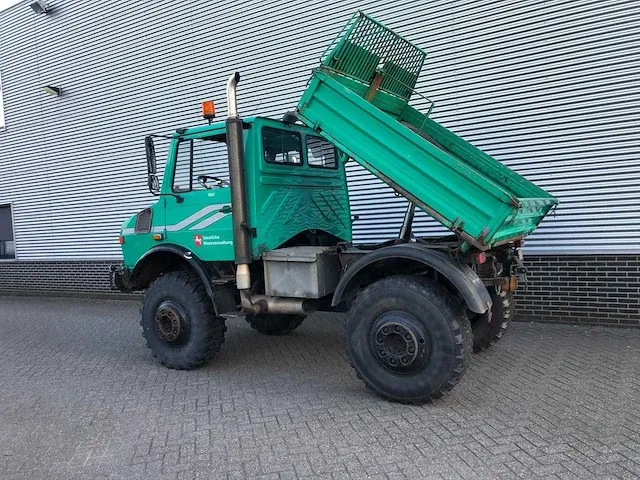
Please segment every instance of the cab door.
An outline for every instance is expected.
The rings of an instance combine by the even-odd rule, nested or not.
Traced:
[[[261,144],[261,160],[257,162],[259,186],[256,190],[254,206],[259,243],[263,250],[278,247],[301,232],[325,232],[344,240],[351,240],[351,227],[348,195],[343,165],[338,161],[335,146],[305,127],[288,125],[270,120],[264,120],[259,132]]]
[[[209,261],[230,260],[234,259],[231,214],[231,199],[229,183],[226,137],[221,134],[198,138],[180,139],[177,143],[173,173],[170,183],[170,194],[166,196],[167,205],[165,227],[166,242],[182,246],[202,260]]]

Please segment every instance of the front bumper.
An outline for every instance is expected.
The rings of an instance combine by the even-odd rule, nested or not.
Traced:
[[[123,265],[110,265],[110,290],[118,290],[124,293],[130,293],[134,291],[133,286],[131,283],[131,272],[128,268]]]

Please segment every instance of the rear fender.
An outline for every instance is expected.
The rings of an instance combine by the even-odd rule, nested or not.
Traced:
[[[383,260],[394,259],[411,260],[422,264],[436,271],[448,280],[460,293],[471,311],[481,314],[490,309],[492,305],[492,300],[483,282],[473,269],[444,252],[416,244],[401,244],[378,249],[361,257],[348,266],[347,270],[342,276],[333,295],[332,306],[336,306],[341,302],[344,295],[351,287],[356,285],[359,276],[377,263]]]

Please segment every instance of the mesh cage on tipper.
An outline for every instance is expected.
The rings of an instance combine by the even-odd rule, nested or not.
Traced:
[[[367,15],[360,11],[355,14],[328,48],[322,56],[320,69],[346,76],[370,86],[370,94],[379,89],[408,101],[412,93],[426,58],[426,53],[421,49]]]

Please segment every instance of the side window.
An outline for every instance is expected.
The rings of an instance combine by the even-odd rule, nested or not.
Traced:
[[[181,141],[178,146],[175,171],[173,182],[173,192],[180,193],[223,186],[217,179],[228,182],[229,178],[226,140],[224,136],[216,136],[207,138]]]
[[[268,128],[264,128],[262,132],[264,153],[265,161],[269,163],[300,165],[302,164],[302,145],[301,136],[297,133]]]
[[[11,208],[10,206],[0,206],[0,259],[15,259],[15,248],[13,230]]]
[[[311,136],[307,136],[306,139],[308,165],[312,167],[316,167],[332,169],[336,169],[338,165],[336,157],[336,150],[335,146],[321,137]]]

